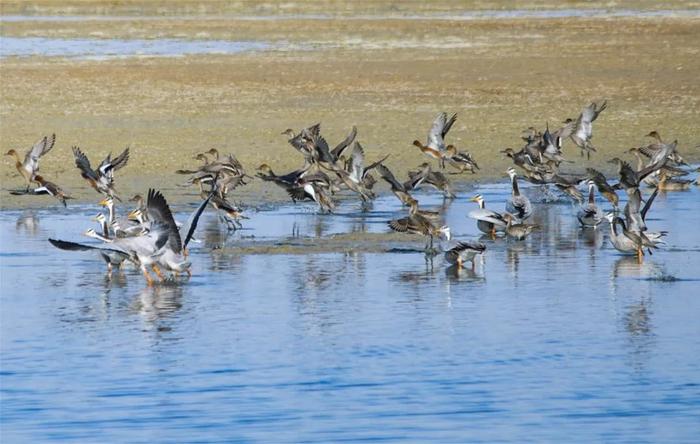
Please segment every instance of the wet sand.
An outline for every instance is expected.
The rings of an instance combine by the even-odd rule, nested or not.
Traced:
[[[175,186],[186,178],[172,173],[177,169],[195,165],[192,155],[213,147],[235,154],[250,171],[265,161],[278,173],[300,166],[301,160],[279,132],[320,122],[329,144],[334,145],[356,124],[369,161],[390,152],[387,164],[399,174],[426,160],[410,142],[424,139],[434,115],[441,110],[460,113],[448,140],[473,154],[482,168],[478,175],[452,176],[462,182],[491,180],[502,175],[509,163],[497,151],[520,145],[519,132],[529,126],[557,125],[566,117],[576,117],[585,103],[608,99],[609,107],[595,123],[594,142],[600,151],[589,163],[607,170],[603,160],[647,141],[643,135],[656,128],[666,139],[679,139],[679,150],[692,161],[700,160],[698,125],[700,118],[700,18],[689,16],[587,18],[583,17],[458,20],[446,18],[386,18],[385,14],[404,14],[381,6],[365,13],[344,9],[332,2],[320,2],[306,11],[290,10],[284,12],[313,14],[324,5],[329,16],[283,20],[247,3],[222,18],[149,17],[143,20],[13,21],[1,23],[3,37],[20,37],[156,39],[165,38],[270,42],[276,45],[274,50],[222,55],[191,55],[183,57],[138,57],[98,60],[35,56],[3,58],[0,64],[0,109],[2,149],[27,148],[43,134],[57,132],[57,145],[42,163],[42,174],[70,191],[80,201],[94,201],[98,196],[84,184],[73,164],[70,146],[80,145],[96,163],[110,151],[115,153],[130,145],[132,153],[129,165],[117,173],[117,188],[127,196],[151,186],[164,188],[170,200],[192,200],[192,192]],[[5,190],[23,185],[9,157],[2,157],[0,207],[57,205],[49,197],[10,197]],[[235,196],[250,202],[286,199],[276,187],[256,181]],[[588,163],[579,158],[578,150],[568,141],[563,151],[578,163],[568,169],[580,172]],[[3,14],[27,14],[26,3],[3,3]],[[56,14],[50,3],[40,3],[30,13]],[[101,13],[87,3],[63,13]],[[191,2],[178,2],[171,15],[186,13]],[[128,14],[141,3],[125,2],[125,9],[106,12]],[[416,12],[445,13],[444,3]],[[664,5],[667,9],[696,6],[680,2]],[[491,9],[495,3],[483,2],[476,9]],[[648,2],[638,2],[638,8],[650,7]]]

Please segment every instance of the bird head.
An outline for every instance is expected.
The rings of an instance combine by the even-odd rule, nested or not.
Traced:
[[[481,194],[477,194],[468,200],[471,202],[476,202],[480,204],[484,201],[483,197]]]
[[[110,196],[103,198],[99,203],[100,206],[105,207],[109,207],[113,206],[113,200]]]

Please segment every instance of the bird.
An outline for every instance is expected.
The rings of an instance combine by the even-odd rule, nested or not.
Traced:
[[[586,170],[588,179],[593,180],[601,195],[611,203],[616,210],[618,207],[619,198],[613,186],[608,183],[606,178],[603,174],[596,170],[592,168],[587,168]]]
[[[517,240],[522,240],[526,238],[533,231],[540,228],[538,224],[530,224],[518,223],[516,217],[509,213],[505,213],[503,217],[507,222],[505,230],[506,235],[513,238]]]
[[[166,226],[153,224],[147,232],[140,236],[117,239],[106,239],[96,233],[93,229],[88,230],[85,234],[103,241],[100,245],[90,245],[48,238],[49,242],[57,248],[69,251],[98,251],[106,262],[110,271],[113,265],[118,265],[126,260],[130,260],[139,266],[149,286],[153,285],[154,281],[146,268],[155,264],[159,250],[168,242],[169,232]]]
[[[585,153],[590,160],[590,154],[597,151],[595,147],[590,143],[593,136],[592,131],[592,124],[598,117],[601,112],[606,109],[607,105],[606,100],[599,106],[594,102],[584,107],[578,118],[574,121],[573,119],[565,119],[565,127],[560,130],[560,137],[564,138],[568,137],[580,148],[582,158]]]
[[[592,179],[588,181],[589,193],[588,202],[586,206],[581,206],[577,214],[577,218],[582,227],[596,227],[605,219],[602,210],[595,204],[595,183]]]
[[[659,176],[659,179],[657,184],[657,188],[663,191],[679,191],[688,190],[693,182],[692,180],[685,179],[671,178],[662,170]]]
[[[440,167],[444,169],[445,159],[445,153],[446,147],[444,139],[454,123],[457,117],[457,114],[453,114],[448,120],[446,112],[441,112],[436,117],[428,134],[427,142],[424,146],[419,140],[414,140],[413,145],[417,146],[424,154],[431,158],[437,159],[440,163]]]
[[[517,181],[517,175],[514,169],[512,167],[507,170],[507,173],[511,179],[512,191],[512,196],[506,203],[506,211],[516,217],[521,221],[525,220],[531,216],[532,212],[532,205],[529,199],[520,193]]]
[[[478,203],[479,207],[478,209],[472,210],[468,213],[468,217],[477,220],[477,228],[482,232],[489,235],[494,239],[498,231],[504,232],[506,227],[507,222],[502,215],[485,207],[485,200],[481,194],[477,194],[469,200]]]
[[[388,167],[382,164],[377,166],[377,170],[382,178],[390,185],[392,193],[397,197],[401,203],[407,206],[413,199],[408,189],[404,185],[398,181]]]
[[[444,225],[439,227],[432,222],[426,217],[419,212],[418,208],[417,201],[413,200],[410,206],[409,215],[403,218],[392,220],[387,223],[392,230],[397,232],[417,234],[429,237],[429,241],[425,249],[427,253],[434,252],[433,245],[435,235],[448,241],[450,240],[451,236],[449,227]]]
[[[90,162],[86,155],[81,151],[79,147],[75,146],[72,148],[76,166],[80,170],[82,178],[87,181],[89,185],[99,193],[121,200],[116,194],[114,186],[114,172],[124,167],[128,161],[129,157],[129,148],[127,148],[118,156],[111,160],[111,153],[102,161],[96,170],[92,169]]]
[[[10,149],[5,155],[14,157],[15,161],[15,167],[24,179],[26,183],[26,190],[29,191],[30,187],[36,176],[39,170],[39,161],[41,157],[45,155],[54,147],[56,137],[54,133],[50,136],[45,136],[33,145],[27,152],[23,160],[20,157],[15,149]]]
[[[454,247],[445,252],[445,261],[452,265],[456,265],[458,268],[462,268],[465,262],[471,262],[472,268],[474,270],[474,260],[476,256],[485,252],[486,248],[484,244],[479,242],[461,241]]]
[[[449,173],[452,174],[458,174],[469,170],[472,174],[476,174],[476,170],[480,169],[477,163],[469,153],[465,151],[458,151],[454,145],[448,145],[445,150],[445,159],[449,165],[458,170],[458,173]]]
[[[643,252],[644,242],[638,234],[628,230],[623,219],[619,217],[616,217],[614,213],[607,213],[605,217],[608,221],[611,227],[610,239],[611,243],[615,249],[624,254],[635,254],[639,262],[642,262],[644,254]],[[622,227],[622,231],[618,231],[618,224]]]
[[[413,190],[425,184],[443,193],[444,197],[452,199],[457,196],[452,191],[450,181],[443,173],[439,172],[433,171],[429,163],[423,163],[414,171],[408,171],[409,180],[403,184],[407,190]]]

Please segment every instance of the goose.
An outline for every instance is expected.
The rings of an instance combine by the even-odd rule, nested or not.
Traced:
[[[498,231],[504,232],[506,227],[507,222],[502,215],[494,211],[486,209],[485,204],[485,200],[481,194],[477,194],[469,200],[478,203],[479,207],[478,209],[472,210],[468,213],[468,217],[477,220],[477,228],[482,232],[489,235],[494,239]]]
[[[483,243],[477,242],[461,241],[456,246],[445,252],[445,259],[450,265],[455,265],[459,268],[462,268],[465,262],[471,262],[472,270],[475,268],[474,260],[476,256],[485,252],[486,247]]]
[[[525,220],[531,216],[532,212],[532,204],[528,198],[520,193],[517,181],[517,175],[514,169],[512,167],[507,170],[507,173],[511,179],[512,191],[512,196],[506,203],[506,211],[517,217],[521,221]]]
[[[602,210],[595,204],[595,182],[589,179],[588,183],[589,193],[588,202],[586,206],[581,206],[577,214],[577,218],[582,227],[596,227],[605,219]]]

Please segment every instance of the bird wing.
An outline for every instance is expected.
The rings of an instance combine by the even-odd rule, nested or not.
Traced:
[[[111,169],[112,171],[116,171],[120,169],[125,166],[129,159],[129,148],[127,147],[121,154],[114,158],[111,162],[112,167]]]
[[[502,226],[506,226],[507,224],[502,215],[490,210],[478,208],[478,209],[471,210],[468,214],[469,217],[473,219],[480,220],[491,223],[495,225]]]
[[[590,121],[592,122],[595,121],[600,113],[607,108],[607,101],[604,101],[599,107],[598,105],[594,103],[592,104],[594,108],[592,117]]]
[[[184,247],[186,247],[192,238],[197,227],[198,222],[204,210],[208,204],[211,198],[215,192],[213,189],[209,194],[207,198],[203,200],[195,211],[191,213],[186,223],[181,227],[180,232],[184,234],[184,238],[182,242]],[[180,238],[183,238],[182,234]]]
[[[97,250],[108,251],[116,253],[122,255],[126,258],[131,256],[125,251],[117,247],[100,245],[95,246],[83,244],[67,241],[58,240],[49,238],[48,240],[51,244],[57,248],[68,251],[86,251]]]
[[[382,178],[390,184],[393,189],[397,190],[406,191],[403,185],[397,181],[395,177],[388,167],[382,164],[377,166],[377,169]]]
[[[351,167],[350,176],[353,181],[357,183],[361,182],[364,168],[364,151],[362,147],[359,142],[355,142],[352,153],[351,158]]]
[[[160,191],[149,189],[146,205],[149,215],[157,222],[162,224],[167,227],[168,235],[168,241],[172,250],[179,254],[182,250],[182,240],[178,229],[169,206],[168,205],[166,200]]]
[[[81,171],[81,175],[85,178],[91,179],[95,181],[99,180],[97,173],[92,169],[89,161],[86,155],[76,146],[72,147],[75,160],[76,167]]]
[[[34,144],[32,148],[26,154],[24,163],[32,165],[33,169],[34,170],[38,169],[38,162],[39,158],[49,152],[53,147],[55,143],[55,134],[53,134],[49,137],[46,136]]]
[[[456,120],[457,116],[456,112],[446,121],[442,130],[441,135],[443,139],[444,139],[449,131]]]
[[[380,165],[391,155],[388,154],[379,160],[374,162],[366,167],[364,169],[362,173],[362,178],[364,179],[371,170],[378,167]]]
[[[353,126],[350,132],[345,139],[338,144],[331,152],[332,157],[336,160],[344,154],[345,149],[349,147],[355,139],[357,134],[357,130],[356,126]]]
[[[402,219],[398,219],[392,220],[388,222],[388,226],[393,230],[399,232],[407,232],[409,228],[410,223],[410,219],[408,218],[400,218]]]
[[[427,146],[442,151],[444,148],[444,143],[443,132],[447,122],[447,114],[441,111],[435,119],[431,128],[428,135],[428,141]]]
[[[640,213],[641,213],[642,218],[643,222],[646,218],[646,215],[650,208],[658,193],[659,189],[657,186],[654,191],[647,200],[643,208]]]

